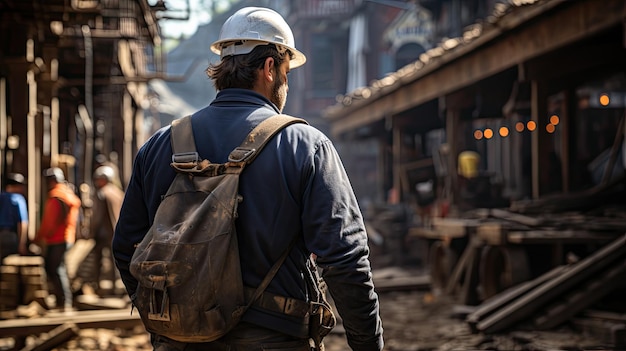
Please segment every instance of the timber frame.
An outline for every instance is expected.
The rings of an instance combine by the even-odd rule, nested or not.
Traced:
[[[549,96],[559,93],[564,94],[561,116],[563,130],[560,135],[561,169],[561,192],[579,190],[575,181],[565,175],[575,171],[572,154],[576,141],[570,126],[575,123],[575,90],[577,86],[589,80],[626,72],[626,2],[619,0],[594,1],[540,0],[532,4],[513,7],[468,29],[463,37],[448,40],[420,57],[417,61],[367,87],[349,93],[337,104],[328,108],[323,115],[330,122],[332,135],[339,140],[348,142],[356,137],[356,131],[373,130],[380,132],[381,123],[392,126],[392,138],[411,125],[423,131],[438,123],[444,125],[448,144],[448,169],[457,170],[456,156],[462,149],[466,137],[463,123],[482,118],[505,118],[522,109],[539,127],[545,125],[549,116]],[[540,129],[531,136],[530,147],[531,160],[530,185],[532,198],[538,198],[548,192],[543,173],[550,166],[548,134]],[[394,147],[393,188],[400,188],[402,163]],[[453,181],[453,197],[458,197],[458,185]],[[423,112],[427,105],[433,106],[428,114]],[[398,144],[394,138],[392,145]]]

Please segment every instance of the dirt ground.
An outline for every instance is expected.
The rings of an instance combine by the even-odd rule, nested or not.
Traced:
[[[489,336],[485,335],[473,334],[450,298],[434,297],[429,291],[399,291],[380,293],[381,314],[383,322],[386,351],[448,351],[455,350],[546,351],[611,350],[595,339],[574,332],[565,328],[550,332],[516,330],[505,334]],[[326,351],[340,351],[349,350],[343,330],[340,326],[325,339]]]
[[[541,332],[518,329],[501,335],[485,335],[473,334],[464,320],[462,311],[450,297],[433,295],[428,288],[407,289],[409,290],[379,292],[386,351],[438,351],[461,350],[532,351],[557,351],[610,350],[597,340],[564,328],[556,331],[548,332]],[[148,337],[142,327],[138,327],[132,330],[88,329],[80,330],[79,336],[54,349],[58,351],[84,351],[103,350],[112,351],[151,350]],[[340,323],[325,340],[326,351],[344,351],[349,350],[343,328]],[[12,340],[0,337],[0,350],[13,350]],[[37,339],[29,336],[27,343],[32,345]],[[71,321],[70,314],[67,321]]]

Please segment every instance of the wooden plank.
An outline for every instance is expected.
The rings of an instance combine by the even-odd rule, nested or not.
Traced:
[[[484,223],[478,226],[476,230],[476,236],[487,244],[496,246],[505,244],[507,242],[506,235],[508,234],[509,228],[507,224],[500,222],[487,222],[489,223]]]
[[[465,270],[463,280],[463,284],[461,288],[460,299],[461,302],[466,305],[474,306],[479,304],[480,300],[477,288],[479,281],[479,269],[482,245],[479,243],[468,245],[467,250],[471,250],[467,264],[465,266]],[[471,241],[477,241],[475,239]]]
[[[609,265],[617,258],[622,257],[626,254],[626,234],[573,266],[570,270],[532,290],[526,295],[501,309],[477,324],[477,329],[485,333],[492,333],[500,331],[509,327],[532,314],[547,303],[565,292],[570,290],[584,280],[604,269]]]
[[[407,237],[415,237],[429,239],[441,239],[441,234],[436,231],[428,228],[420,227],[410,227],[407,232]],[[369,229],[368,232],[369,234]]]
[[[408,235],[413,236],[430,239],[435,239],[446,240],[460,238],[467,236],[468,229],[478,226],[479,220],[472,219],[446,218],[436,217],[432,219],[432,228],[416,227],[412,227],[408,229]]]
[[[608,242],[615,239],[616,235],[593,233],[587,231],[571,230],[533,230],[531,231],[512,231],[507,234],[506,237],[507,242],[517,244],[547,244],[556,243],[556,242],[569,244],[582,243],[599,243]]]
[[[44,266],[44,261],[43,257],[39,256],[26,256],[14,255],[10,255],[4,258],[3,264],[7,266],[17,266],[21,267],[36,266]]]
[[[527,226],[534,227],[543,225],[545,222],[542,218],[526,216],[524,215],[515,213],[501,209],[494,208],[490,210],[490,213],[493,217],[507,220],[519,223]]]
[[[54,329],[44,338],[35,343],[34,344],[22,349],[22,351],[46,351],[51,350],[55,348],[74,338],[79,335],[79,329],[76,324],[69,322],[71,323],[65,323],[58,327]]]
[[[482,246],[482,243],[475,238],[471,238],[469,243],[464,250],[454,268],[446,285],[445,293],[449,294],[453,294],[457,288],[462,287],[460,284],[464,275],[468,273],[468,268],[474,265],[473,261],[477,259],[476,256],[476,248]]]
[[[626,324],[626,313],[618,313],[606,311],[589,309],[587,309],[581,313],[583,317],[591,318],[608,320],[612,321],[621,322]]]
[[[0,265],[0,277],[1,277],[12,274],[15,275],[19,274],[19,267],[6,265]]]
[[[108,328],[112,329],[119,328],[131,328],[142,324],[139,314],[135,311],[131,316],[131,309],[122,309],[120,310],[94,311],[84,311],[66,312],[55,314],[51,313],[46,316],[35,318],[4,320],[0,321],[0,337],[5,337],[26,336],[48,332],[70,320],[80,328]]]
[[[478,332],[477,326],[478,322],[482,320],[504,306],[544,283],[564,273],[570,267],[566,266],[558,266],[534,279],[510,288],[491,298],[482,303],[476,310],[467,316],[466,320],[473,332]]]
[[[442,237],[449,238],[461,238],[467,236],[469,228],[475,227],[479,224],[478,220],[471,219],[451,218],[446,218],[434,217],[432,223],[433,227]]]
[[[626,277],[626,259],[622,263],[608,269],[597,276],[592,277],[590,282],[588,282],[581,288],[569,293],[554,304],[544,309],[544,313],[534,319],[534,324],[536,328],[543,330],[550,329],[556,327],[615,290]]]
[[[621,194],[618,187],[621,186],[626,178],[626,173],[620,177],[613,180],[607,185],[598,185],[592,188],[572,193],[561,193],[537,199],[529,200],[520,200],[512,202],[510,208],[521,213],[534,213],[536,214],[549,212],[582,211],[596,209],[608,203],[614,202],[620,198]]]
[[[74,300],[75,306],[80,310],[118,310],[126,308],[129,304],[125,300],[118,298],[106,298],[100,297],[96,295],[79,295]]]

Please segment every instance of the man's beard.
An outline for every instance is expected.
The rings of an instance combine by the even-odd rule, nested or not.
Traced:
[[[276,79],[272,88],[272,93],[271,100],[282,113],[283,108],[286,102],[288,86],[279,74]]]

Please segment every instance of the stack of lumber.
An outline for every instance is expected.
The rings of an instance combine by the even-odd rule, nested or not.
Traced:
[[[529,323],[531,328],[539,330],[548,330],[571,320],[593,306],[607,296],[626,287],[626,233],[591,255],[575,263],[558,267],[532,280],[515,286],[485,301],[473,312],[468,315],[466,320],[473,332],[490,334],[502,332],[523,322]],[[620,322],[618,318],[607,332],[608,337],[613,344],[623,345],[626,341],[626,318]]]
[[[43,258],[39,256],[28,256],[10,255],[4,259],[0,268],[0,319],[11,318],[11,312],[15,310],[19,305],[27,305],[34,301],[39,302],[42,306],[46,306],[45,297],[48,295],[46,277]]]

